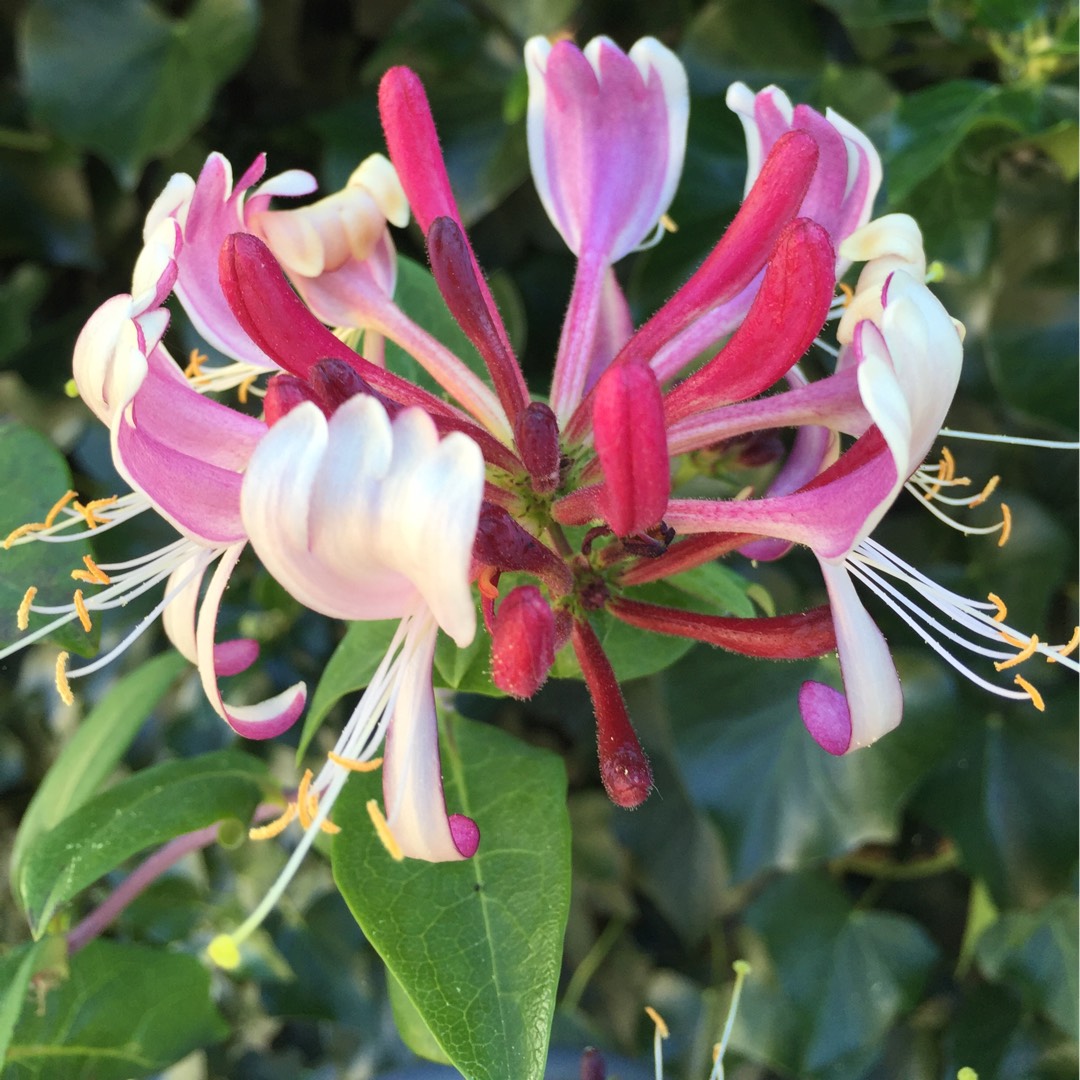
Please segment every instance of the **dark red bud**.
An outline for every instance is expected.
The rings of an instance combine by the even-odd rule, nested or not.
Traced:
[[[496,686],[515,697],[525,699],[536,693],[546,680],[555,656],[555,616],[539,589],[529,584],[514,588],[501,602],[496,616],[492,641],[492,676]]]
[[[336,358],[321,359],[313,365],[309,378],[314,392],[328,415],[332,415],[346,401],[360,393],[375,397],[393,417],[400,407],[379,393],[346,361]]]
[[[507,571],[529,572],[545,582],[554,595],[565,595],[573,586],[572,574],[562,559],[515,521],[506,509],[491,503],[483,503],[473,550],[473,557],[477,563]]]
[[[598,1050],[592,1047],[587,1047],[582,1055],[580,1065],[580,1080],[606,1080],[606,1063]]]
[[[324,406],[308,383],[286,372],[273,375],[267,385],[263,403],[264,411],[264,419],[268,426],[272,426],[295,407],[306,401],[313,402],[326,412]]]
[[[602,782],[611,800],[623,808],[635,808],[647,798],[652,788],[651,768],[630,721],[621,691],[610,663],[596,635],[588,624],[578,621],[573,624],[572,638],[575,654],[581,666],[593,703],[597,726],[598,757]]]
[[[515,441],[520,455],[532,479],[534,489],[538,492],[548,493],[554,491],[559,483],[561,457],[560,453],[558,424],[554,413],[548,405],[534,400],[518,415],[514,428]]]

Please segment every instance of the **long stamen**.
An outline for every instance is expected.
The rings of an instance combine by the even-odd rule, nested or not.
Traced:
[[[366,804],[366,809],[378,837],[383,846],[394,861],[399,862],[404,861],[404,854],[393,834],[376,800],[371,798]]]
[[[82,558],[86,569],[82,570],[76,569],[71,571],[71,576],[73,580],[83,581],[88,583],[108,585],[112,583],[111,578],[96,564],[91,556],[87,554]]]
[[[1014,679],[1015,683],[1024,690],[1036,709],[1041,712],[1045,712],[1045,704],[1039,691],[1028,681],[1018,674]]]
[[[17,628],[21,631],[27,630],[29,624],[29,616],[33,600],[38,591],[37,586],[30,586],[25,593],[17,611]]]
[[[70,654],[66,651],[61,651],[57,657],[55,667],[55,684],[59,695],[64,704],[71,706],[74,702],[74,697],[69,684],[66,669],[66,665]]]
[[[744,960],[735,960],[732,966],[736,976],[724,1028],[720,1040],[714,1048],[714,1064],[708,1080],[724,1080],[725,1076],[724,1065],[724,1059],[730,1040],[744,983],[751,970],[750,965]]]
[[[76,614],[85,633],[90,633],[92,629],[92,622],[83,597],[83,593],[81,589],[75,589],[73,596],[73,602]]]
[[[645,1006],[645,1011],[654,1024],[654,1058],[655,1080],[663,1080],[663,1064],[662,1041],[669,1037],[670,1032],[666,1023],[658,1012],[650,1006]]]
[[[1034,655],[1040,643],[1037,635],[1032,635],[1030,639],[1026,644],[1003,632],[1002,637],[1011,644],[1022,646],[1021,651],[1014,656],[1007,660],[994,663],[994,667],[999,672],[1018,665]]]
[[[263,826],[251,827],[248,832],[249,839],[256,841],[274,838],[284,832],[290,823],[296,818],[298,811],[296,802],[289,802],[281,815]]]

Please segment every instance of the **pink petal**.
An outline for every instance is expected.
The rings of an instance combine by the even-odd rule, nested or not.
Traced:
[[[200,678],[208,700],[217,713],[242,737],[253,739],[272,738],[288,730],[303,712],[306,698],[306,688],[302,682],[258,704],[239,706],[225,703],[216,680],[220,672],[216,668],[215,635],[219,606],[230,576],[245,546],[243,541],[226,548],[211,580],[199,611],[196,629],[196,647]]]

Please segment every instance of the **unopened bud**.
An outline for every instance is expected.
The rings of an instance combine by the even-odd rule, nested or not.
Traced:
[[[593,410],[595,446],[605,478],[602,506],[608,523],[616,535],[623,536],[646,531],[656,525],[664,515],[670,491],[670,469],[663,401],[655,373],[645,364],[632,363],[610,367],[597,384]]]
[[[546,493],[554,491],[558,487],[561,460],[558,425],[554,412],[544,402],[532,401],[519,415],[515,423],[514,434],[518,451],[531,477],[535,491]]]
[[[286,373],[274,374],[268,382],[263,402],[265,423],[270,427],[301,403],[309,401],[315,403],[325,412],[325,407],[319,399],[310,385],[297,377]]]
[[[580,1063],[580,1080],[606,1080],[606,1063],[597,1048],[589,1047],[583,1052]]]
[[[508,511],[492,503],[483,503],[473,549],[473,556],[477,563],[504,571],[529,572],[544,581],[554,595],[565,595],[573,585],[572,574],[562,559],[515,521]]]
[[[496,686],[515,697],[525,699],[536,693],[543,684],[554,662],[556,629],[554,613],[537,587],[523,584],[513,589],[499,605],[492,637],[492,676]]]
[[[311,386],[325,412],[330,416],[344,403],[359,393],[375,397],[391,416],[395,415],[399,407],[372,388],[349,363],[342,359],[328,358],[314,363],[310,376]]]

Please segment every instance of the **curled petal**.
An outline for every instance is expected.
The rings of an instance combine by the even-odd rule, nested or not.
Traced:
[[[475,823],[461,815],[448,816],[444,798],[438,740],[438,725],[431,675],[436,638],[436,626],[433,620],[420,618],[411,628],[405,644],[406,660],[397,680],[395,702],[385,740],[382,772],[387,824],[404,855],[433,862],[455,861],[471,857],[478,847],[480,836]]]
[[[816,682],[806,682],[800,691],[799,704],[804,723],[815,741],[831,754],[838,755],[869,745],[898,725],[901,719],[903,703],[899,681],[885,639],[859,600],[846,568],[822,562],[821,566],[828,591],[835,625],[838,652],[844,684],[844,694]]]
[[[259,704],[239,706],[225,703],[216,680],[220,673],[216,666],[215,634],[219,606],[230,576],[243,550],[244,541],[226,548],[211,580],[199,611],[196,627],[196,653],[201,682],[211,706],[242,737],[253,739],[272,738],[286,731],[301,715],[306,701],[306,687],[302,682]]]

